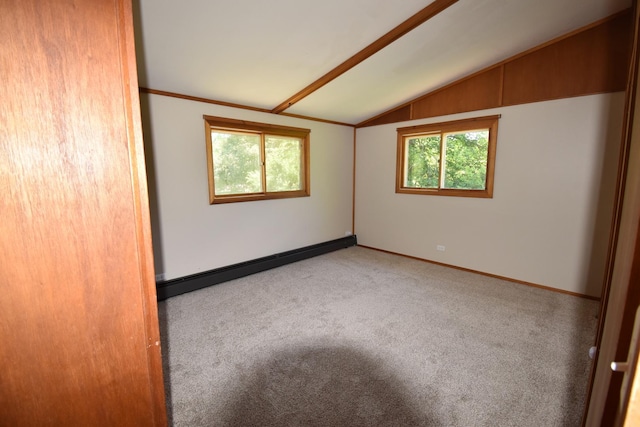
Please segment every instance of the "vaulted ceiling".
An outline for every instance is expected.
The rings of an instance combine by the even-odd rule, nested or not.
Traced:
[[[528,49],[616,13],[631,6],[631,0],[344,0],[233,0],[133,0],[140,86],[155,90],[345,123],[356,124]]]

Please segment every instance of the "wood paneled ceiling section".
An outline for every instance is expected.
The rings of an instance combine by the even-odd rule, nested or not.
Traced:
[[[274,0],[270,2],[190,0],[176,1],[139,0],[135,7],[137,47],[140,85],[158,93],[169,93],[229,105],[289,115],[310,117],[347,124],[362,123],[400,106],[409,111],[411,101],[534,47],[631,7],[631,0],[426,0],[404,0],[400,3],[381,0],[325,0],[321,2],[302,2],[295,0]],[[401,119],[406,116],[398,110],[391,113]]]

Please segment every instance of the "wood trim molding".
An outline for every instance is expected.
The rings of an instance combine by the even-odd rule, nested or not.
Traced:
[[[335,121],[313,117],[283,112],[278,115],[283,116],[313,121],[331,124],[350,127],[355,128],[354,124],[342,122]],[[272,114],[274,113],[269,112]]]
[[[309,85],[274,108],[271,112],[278,114],[290,107],[294,104],[320,88],[381,50],[409,32],[427,21],[452,5],[459,0],[436,0],[366,47]]]
[[[503,105],[504,101],[504,80],[505,68],[503,63],[499,68],[500,68],[499,84],[499,89],[498,101],[500,105]]]
[[[353,127],[353,151],[352,182],[352,224],[351,231],[352,235],[355,235],[355,213],[356,191],[356,167],[357,145],[357,130]]]
[[[229,107],[261,112],[268,113],[271,111],[267,109],[261,108],[238,104],[221,101],[205,98],[192,96],[188,95],[165,91],[148,88],[144,87],[140,87],[139,89],[141,93],[145,93],[158,95],[182,99],[193,101],[206,103],[224,106]]]
[[[192,101],[205,103],[240,109],[265,113],[273,114],[271,110],[267,109],[232,103],[194,96],[154,89],[143,87],[139,87],[140,93],[144,93],[170,97]],[[353,124],[300,115],[285,113],[281,113],[278,115],[289,117],[337,125],[343,126],[354,127]]]
[[[506,105],[515,105],[545,100],[625,90],[626,80],[625,71],[629,62],[631,46],[631,8],[620,12],[532,48],[410,101],[355,125],[358,128],[498,107]],[[557,61],[564,59],[568,61],[578,59],[586,65],[582,67],[559,67]],[[522,81],[530,82],[536,80],[537,86],[523,85]]]
[[[542,285],[520,280],[485,272],[435,261],[386,250],[364,245],[358,243],[358,247],[364,248],[403,257],[446,267],[458,270],[477,274],[488,277],[504,280],[509,282],[550,291],[578,297],[591,300],[599,301],[599,298],[587,295]]]

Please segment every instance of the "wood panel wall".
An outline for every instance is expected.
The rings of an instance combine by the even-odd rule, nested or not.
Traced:
[[[134,47],[131,0],[70,1],[5,0],[0,3],[0,26],[3,36],[0,51],[3,79],[0,89],[0,188],[3,194],[0,203],[0,370],[0,426],[166,426],[155,288]]]
[[[452,85],[446,90],[436,92],[431,95],[416,101],[412,104],[412,117],[417,118],[432,117],[460,112],[487,109],[500,105],[500,101],[502,74],[502,67],[497,67],[486,71]]]
[[[630,9],[623,12],[525,52],[414,100],[395,109],[361,123],[357,127],[371,126],[505,106],[600,93],[625,91],[631,46],[632,15]]]

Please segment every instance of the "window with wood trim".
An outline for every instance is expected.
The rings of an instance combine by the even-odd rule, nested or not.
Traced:
[[[499,115],[409,127],[398,128],[397,155],[396,193],[489,198],[493,198],[493,179]]]
[[[309,129],[289,127],[208,116],[204,116],[207,154],[210,204],[282,198],[304,197],[310,195],[309,171]]]

